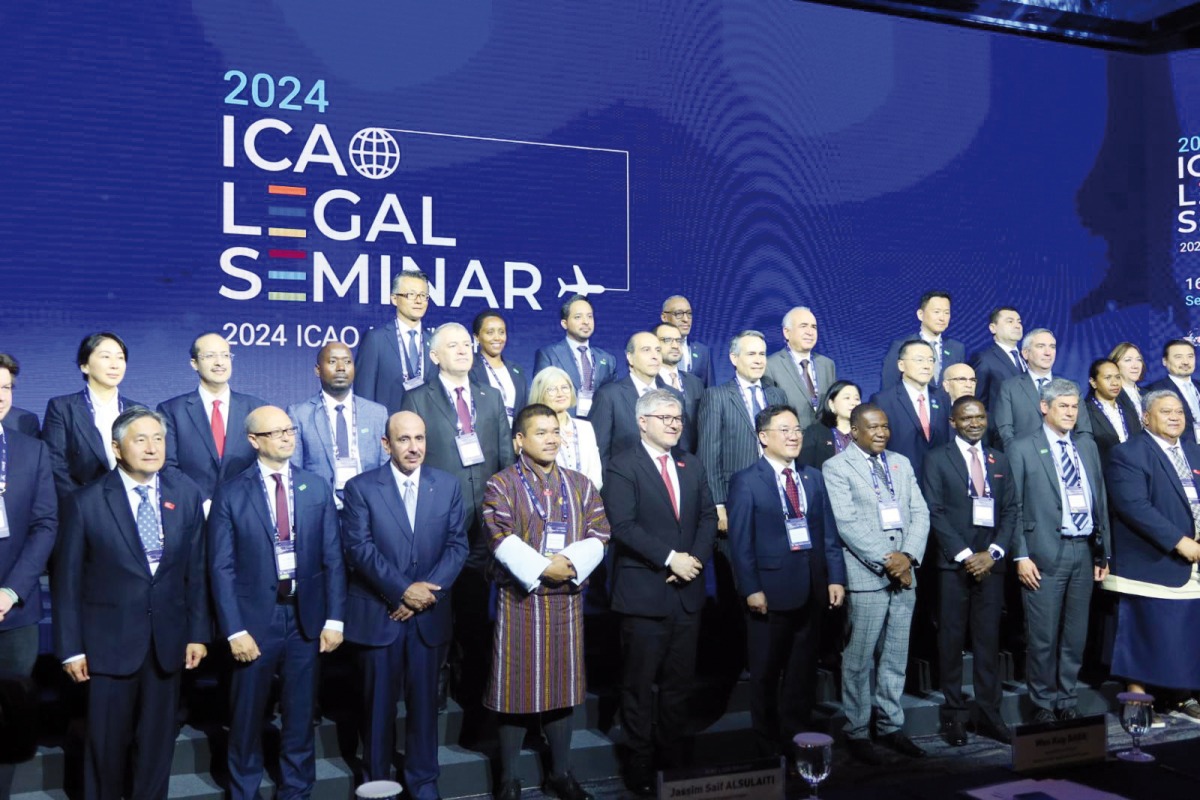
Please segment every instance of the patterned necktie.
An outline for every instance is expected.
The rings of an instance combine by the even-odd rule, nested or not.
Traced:
[[[971,471],[971,479],[975,492],[975,497],[983,497],[985,494],[986,486],[983,469],[978,446],[969,447],[971,458],[970,473]]]
[[[939,379],[942,368],[943,354],[942,343],[940,338],[931,343],[935,358],[935,363],[933,377],[933,382],[937,383]]]
[[[408,349],[408,379],[421,374],[421,359],[417,343],[417,336],[418,332],[415,330],[411,330],[407,332],[409,338]]]
[[[1040,398],[1040,396],[1044,385],[1048,382],[1047,378],[1042,377],[1035,379],[1035,383],[1036,391]]]
[[[1027,371],[1027,367],[1018,350],[1014,348],[1009,353],[1018,369],[1022,374]]]
[[[215,447],[219,460],[223,458],[226,438],[226,426],[220,408],[221,400],[213,400],[213,408],[210,423]]]
[[[1184,486],[1194,484],[1191,471],[1183,454],[1180,446],[1177,444],[1169,449],[1170,455],[1179,479]],[[1200,504],[1188,502],[1194,523],[1194,538],[1200,538]]]
[[[886,475],[881,458],[877,455],[872,455],[870,458],[872,470],[876,476],[881,492],[887,492],[889,497],[894,496]]]
[[[136,486],[135,490],[140,499],[136,514],[136,522],[140,541],[146,551],[157,549],[160,545],[158,519],[149,496],[150,486]]]
[[[335,446],[336,456],[339,458],[348,458],[350,455],[350,449],[348,428],[344,413],[345,408],[344,404],[337,404],[335,407],[336,417]]]
[[[810,401],[816,399],[816,389],[809,371],[809,365],[810,363],[808,359],[802,359],[799,363],[800,369]]]
[[[1060,447],[1060,461],[1064,483],[1067,488],[1081,488],[1082,484],[1079,472],[1067,442],[1060,440],[1058,443]],[[1088,519],[1088,512],[1071,513],[1071,519],[1077,530],[1082,530]]]
[[[930,438],[930,423],[925,396],[922,394],[917,396],[917,413],[924,437],[928,441]]]
[[[682,391],[681,383],[679,375],[678,370],[669,374],[669,379],[672,387],[678,390]]]
[[[804,510],[802,507],[797,483],[795,479],[793,470],[790,468],[785,468],[783,472],[785,480],[785,492],[791,508],[797,518],[804,518]]]
[[[667,464],[670,454],[665,454],[658,457],[660,464],[660,473],[665,485],[673,511],[677,520],[679,519],[679,508],[675,492],[668,469]]]
[[[414,483],[410,478],[404,482],[404,491],[403,500],[406,513],[411,528],[415,533],[415,517],[416,495]]]
[[[469,434],[474,433],[470,409],[463,395],[464,391],[462,387],[455,387],[456,399],[456,409],[459,427],[462,434]]]
[[[582,372],[581,381],[583,391],[593,391],[594,372],[587,346],[581,346],[576,347],[579,353]]]
[[[275,472],[272,476],[275,483],[276,536],[277,542],[286,542],[291,540],[291,527],[287,491],[283,483],[281,474]],[[280,579],[277,589],[277,597],[282,598],[289,597],[292,593],[293,580],[289,579]]]

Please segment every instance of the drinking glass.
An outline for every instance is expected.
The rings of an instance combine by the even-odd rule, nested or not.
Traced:
[[[1122,760],[1143,763],[1155,761],[1155,757],[1140,750],[1140,737],[1150,731],[1153,717],[1153,695],[1135,692],[1124,692],[1117,695],[1121,704],[1120,721],[1125,731],[1130,734],[1132,741],[1132,749],[1118,752],[1117,757]]]
[[[798,772],[810,787],[812,798],[818,798],[818,785],[827,778],[830,773],[832,765],[832,738],[826,734],[811,732],[797,734],[793,740],[795,747],[795,759]]]

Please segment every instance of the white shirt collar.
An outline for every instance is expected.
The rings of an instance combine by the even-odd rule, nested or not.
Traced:
[[[111,400],[107,401],[101,400],[95,393],[90,385],[86,388],[94,408],[99,409],[112,409],[119,408],[120,402],[120,398],[119,391],[114,393]]]
[[[405,482],[412,481],[415,486],[419,486],[421,466],[420,465],[413,471],[411,475],[406,475],[397,468],[394,462],[389,459],[389,463],[394,480],[403,498],[403,490]]]
[[[640,379],[631,372],[629,376],[634,386],[638,393],[639,397],[647,391],[659,388],[653,380],[648,384],[643,383]]]
[[[928,385],[920,389],[915,388],[907,381],[901,378],[901,383],[905,389],[913,406],[915,407],[919,396],[925,398],[927,411],[931,411],[929,400],[930,396]]]
[[[407,344],[408,335],[408,331],[415,331],[420,335],[422,331],[422,326],[419,321],[414,325],[409,324],[407,321],[398,316],[395,319],[399,331],[403,333]],[[418,336],[418,346],[422,346],[421,336]]]
[[[198,390],[199,396],[206,407],[211,407],[214,400],[221,401],[228,410],[231,391],[228,384],[223,385],[221,392],[216,394],[209,391],[203,384],[198,384]]]
[[[442,384],[453,398],[456,388],[463,388],[465,389],[469,387],[469,380],[468,376],[463,376],[460,383],[453,382],[452,376],[443,371],[438,371],[438,377]],[[464,393],[469,397],[469,392]]]
[[[272,483],[270,479],[272,475],[277,474],[281,475],[285,484],[288,482],[290,475],[290,462],[285,462],[283,468],[277,472],[266,465],[267,464],[260,459],[256,461],[260,471],[269,488],[273,488]]]
[[[1164,439],[1146,429],[1147,436],[1148,434],[1170,458],[1170,450],[1175,447],[1181,445],[1182,437],[1176,440],[1175,445],[1170,444]]]
[[[116,470],[121,479],[127,494],[132,494],[136,487],[147,486],[151,488],[151,497],[153,498],[155,483],[153,476],[147,484],[139,484],[129,475],[122,469],[119,466]]]
[[[764,457],[776,475],[777,479],[782,475],[784,469],[791,469],[794,474],[798,475],[798,470],[794,460],[786,462],[779,461],[764,453]]]
[[[982,460],[984,453],[982,440],[972,445],[967,442],[962,436],[955,434],[955,441],[960,451],[969,462],[971,450],[976,449],[979,451],[981,459]]]
[[[1061,436],[1047,425],[1043,422],[1043,430],[1049,442],[1053,444],[1064,441],[1070,443],[1072,442],[1070,431],[1066,436]]]
[[[661,450],[643,438],[641,442],[643,446],[652,459],[656,461],[664,455],[670,455],[669,452]]]
[[[751,387],[761,387],[761,380],[751,383],[745,380],[740,374],[735,372],[735,377],[739,385],[743,390],[747,390]]]
[[[343,400],[338,400],[322,389],[321,395],[324,406],[332,412],[337,405],[343,405],[348,408],[353,405],[354,397],[352,389]]]

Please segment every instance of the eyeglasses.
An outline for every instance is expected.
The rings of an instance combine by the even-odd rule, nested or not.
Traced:
[[[681,319],[690,318],[694,315],[692,310],[680,310],[676,311],[669,311],[663,312],[676,319]]]
[[[936,359],[928,357],[908,357],[903,359],[906,363],[921,364],[936,364]]]
[[[954,377],[945,379],[949,382],[964,382],[977,383],[977,378],[973,377]]]
[[[766,428],[762,430],[777,432],[786,437],[789,437],[795,435],[799,435],[803,433],[803,429],[799,427],[781,427],[779,428]]]
[[[264,437],[274,441],[286,437],[294,437],[298,431],[298,427],[290,427],[261,432],[251,432],[250,435],[257,437]]]
[[[660,337],[659,340],[662,345],[674,345],[681,344],[683,340],[681,337]]]
[[[217,352],[207,352],[196,355],[196,359],[203,362],[220,361],[232,361],[234,357],[234,353],[228,352],[219,353]]]
[[[402,297],[406,299],[410,302],[423,302],[427,301],[429,297],[429,293],[413,292],[407,292],[405,293],[393,293],[392,297]]]
[[[544,394],[549,395],[569,394],[571,390],[571,387],[567,385],[559,385],[557,386],[549,386],[544,389]]]
[[[682,424],[684,418],[680,415],[645,415],[646,417],[659,420],[663,425],[672,426],[677,426]]]

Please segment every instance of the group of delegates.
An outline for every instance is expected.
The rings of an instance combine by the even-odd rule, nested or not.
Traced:
[[[84,785],[88,797],[121,797],[131,751],[133,797],[166,796],[181,675],[219,646],[231,656],[228,768],[232,797],[255,797],[263,777],[262,723],[275,680],[280,686],[282,797],[308,796],[315,782],[313,715],[320,655],[350,643],[362,677],[364,781],[391,778],[396,702],[407,706],[403,781],[417,800],[438,798],[437,712],[449,654],[459,703],[498,715],[500,800],[518,800],[517,760],[528,729],[540,730],[550,746],[547,792],[564,800],[589,798],[570,773],[571,710],[585,700],[584,597],[596,597],[620,619],[620,711],[630,789],[653,795],[655,770],[690,763],[690,707],[709,569],[719,572],[717,600],[737,617],[716,633],[727,651],[745,653],[754,737],[763,754],[781,754],[812,719],[821,629],[832,608],[848,607],[849,634],[840,658],[847,748],[862,763],[884,763],[878,744],[914,759],[926,752],[904,734],[901,702],[914,628],[934,630],[945,739],[965,745],[972,708],[962,686],[962,653],[970,632],[976,731],[1006,743],[1011,735],[1000,714],[999,643],[1007,573],[1024,612],[1027,684],[1037,723],[1077,717],[1079,675],[1095,581],[1120,595],[1111,671],[1135,688],[1168,693],[1186,715],[1200,720],[1200,644],[1178,632],[1200,621],[1200,509],[1200,392],[1192,343],[1177,339],[1162,349],[1168,378],[1139,390],[1145,360],[1126,342],[1091,366],[1088,393],[1054,372],[1056,341],[1048,329],[1025,331],[1016,308],[997,308],[988,320],[994,343],[968,361],[962,344],[948,337],[950,295],[929,291],[918,304],[919,332],[895,340],[884,360],[880,391],[869,399],[821,353],[814,311],[797,306],[782,319],[783,348],[769,355],[766,335],[744,330],[727,347],[735,377],[717,385],[711,349],[691,336],[693,314],[686,297],[669,297],[655,326],[629,336],[623,361],[591,343],[596,321],[586,297],[570,297],[560,310],[564,339],[538,350],[532,374],[504,357],[508,328],[497,311],[428,329],[428,277],[404,271],[392,283],[395,320],[366,332],[357,353],[333,341],[316,354],[317,393],[285,409],[231,389],[233,354],[220,334],[199,335],[189,353],[199,387],[152,409],[120,393],[129,350],[113,332],[88,335],[77,352],[84,390],[50,400],[39,437],[37,416],[11,406],[18,362],[0,353],[0,667],[28,675],[37,656],[38,581],[50,561],[55,647],[71,680],[89,683]]]

